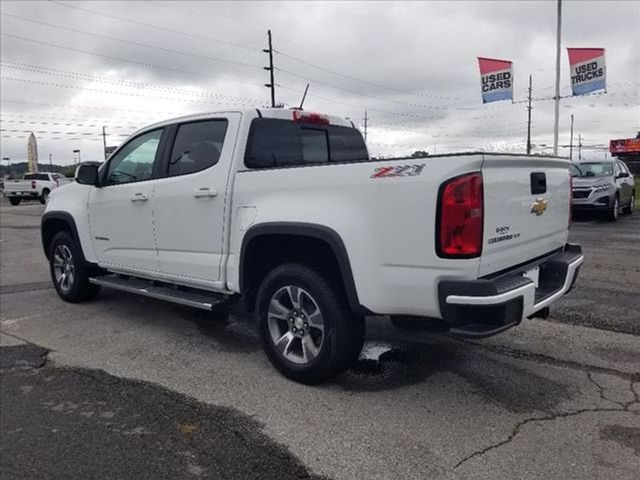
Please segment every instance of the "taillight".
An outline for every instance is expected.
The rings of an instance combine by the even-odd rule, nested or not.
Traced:
[[[483,226],[483,184],[481,172],[466,174],[452,179],[443,184],[440,190],[437,233],[437,254],[442,257],[467,258],[476,257],[480,255],[482,248]]]
[[[298,110],[293,110],[293,121],[296,122],[315,123],[313,124],[329,125],[330,123],[329,117],[316,113],[302,111]]]
[[[36,189],[36,182],[37,181],[33,180],[31,182],[31,187],[32,189]]]

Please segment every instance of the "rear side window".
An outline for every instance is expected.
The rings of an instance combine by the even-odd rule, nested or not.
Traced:
[[[339,126],[327,126],[308,123],[296,123],[287,120],[256,118],[252,123],[245,160],[246,166],[252,168],[268,168],[286,166],[323,164],[324,163],[368,160],[368,154],[361,134],[354,128]]]
[[[48,182],[49,178],[47,174],[39,173],[33,173],[29,174],[25,174],[24,176],[24,180],[44,180]]]
[[[211,120],[184,124],[180,125],[178,129],[171,154],[168,174],[171,176],[182,175],[197,172],[208,168],[218,163],[223,144],[228,122],[224,120]]]
[[[360,132],[356,128],[351,128],[334,126],[329,128],[330,140],[331,160],[335,162],[343,162],[368,160],[368,153],[364,141]]]

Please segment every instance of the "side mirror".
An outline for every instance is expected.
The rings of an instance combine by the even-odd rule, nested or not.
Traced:
[[[619,173],[616,177],[616,179],[621,178],[625,178],[629,177],[629,174],[625,172],[623,172]]]
[[[99,177],[98,172],[98,165],[92,164],[82,164],[77,167],[75,178],[76,182],[80,184],[87,185],[98,186],[98,181]]]

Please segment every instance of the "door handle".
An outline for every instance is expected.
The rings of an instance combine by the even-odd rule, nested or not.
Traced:
[[[217,196],[217,192],[215,189],[211,189],[208,187],[202,187],[197,189],[196,189],[193,195],[194,197],[199,198],[209,198]]]
[[[134,202],[143,202],[148,200],[148,197],[144,194],[141,192],[136,192],[138,193],[134,193],[130,198],[131,201]]]

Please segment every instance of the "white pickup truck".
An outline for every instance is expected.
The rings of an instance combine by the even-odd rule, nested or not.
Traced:
[[[286,376],[300,382],[317,383],[342,372],[357,358],[364,340],[365,315],[388,316],[396,326],[413,328],[437,324],[452,334],[479,337],[497,334],[530,317],[548,315],[548,306],[572,288],[583,260],[580,246],[567,243],[571,199],[569,161],[558,158],[476,153],[371,161],[359,130],[348,120],[295,110],[258,109],[218,112],[174,119],[144,128],[125,141],[103,166],[80,165],[75,183],[53,191],[42,219],[42,240],[55,287],[62,300],[77,302],[96,296],[100,285],[210,310],[240,298],[248,311],[255,312],[267,357]]]
[[[36,172],[25,174],[22,180],[10,180],[5,183],[4,190],[4,194],[8,199],[11,205],[15,206],[20,204],[22,200],[39,200],[42,204],[46,203],[51,192],[60,186],[70,182],[63,175],[56,173]]]

